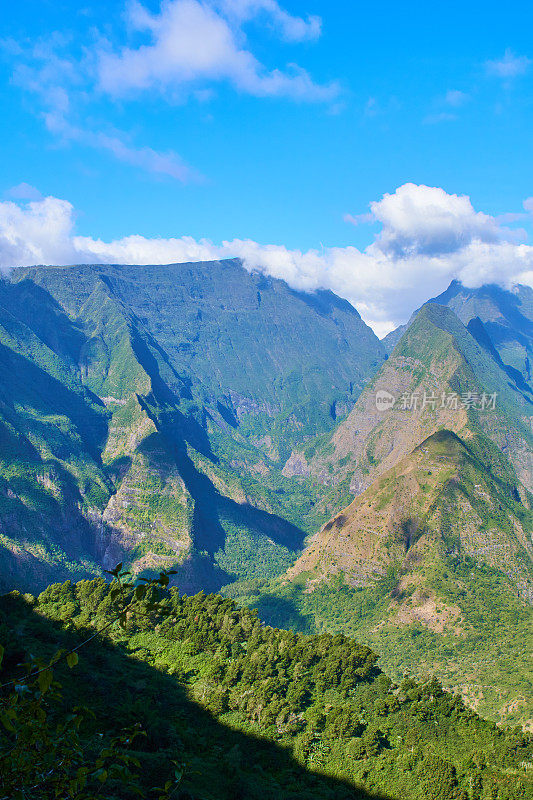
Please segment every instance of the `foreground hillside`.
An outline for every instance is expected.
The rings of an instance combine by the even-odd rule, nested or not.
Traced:
[[[238,261],[147,267],[88,266],[14,270],[10,282],[0,282],[0,582],[4,589],[19,585],[32,590],[58,578],[96,574],[122,558],[137,570],[178,566],[180,585],[189,589],[217,588],[238,578],[267,577],[285,571],[300,548],[305,534],[324,521],[315,505],[321,488],[297,481],[298,465],[288,461],[293,449],[311,437],[332,429],[336,421],[346,414],[385,356],[381,343],[347,302],[326,291],[309,295],[293,291],[283,282],[247,272]]]
[[[532,796],[526,767],[532,760],[530,740],[521,733],[501,730],[467,710],[459,699],[443,692],[435,680],[418,685],[408,679],[395,686],[376,666],[373,652],[341,635],[304,636],[263,626],[255,614],[215,595],[184,597],[172,589],[164,616],[155,620],[149,611],[130,620],[125,630],[113,625],[81,650],[79,663],[72,671],[56,666],[56,674],[63,684],[64,708],[83,703],[97,715],[83,730],[83,749],[100,746],[123,727],[139,722],[149,735],[134,745],[134,754],[141,760],[141,796],[147,796],[148,787],[166,780],[176,762],[184,776],[179,788],[182,800],[218,800],[238,798],[354,800],[373,797],[394,800],[511,800]],[[3,672],[4,682],[20,670],[18,664],[28,653],[47,658],[60,647],[69,649],[113,620],[113,599],[104,580],[52,585],[36,599],[15,593],[0,598],[0,638],[6,649]],[[124,798],[129,796],[116,784],[105,789],[107,798]],[[10,732],[3,727],[0,736],[3,747],[9,746]]]

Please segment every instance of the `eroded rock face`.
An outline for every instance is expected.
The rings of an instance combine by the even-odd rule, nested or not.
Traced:
[[[523,532],[533,530],[533,513],[519,501],[519,493],[509,489],[476,457],[471,440],[467,443],[450,431],[442,430],[427,439],[394,467],[380,477],[349,506],[330,520],[313,539],[287,575],[291,580],[305,574],[313,587],[339,573],[353,586],[370,586],[392,568],[397,569],[404,582],[414,581],[418,586],[421,574],[431,574],[434,566],[450,550],[504,573],[522,597],[533,602],[533,544]]]
[[[310,470],[309,465],[303,453],[299,453],[294,450],[282,469],[282,474],[286,477],[308,477],[310,474]]]

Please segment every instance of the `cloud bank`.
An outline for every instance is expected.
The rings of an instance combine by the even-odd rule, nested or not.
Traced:
[[[0,201],[0,269],[6,272],[17,265],[93,263],[158,264],[240,257],[247,270],[255,270],[284,280],[295,289],[309,291],[326,288],[349,300],[380,336],[407,319],[415,308],[444,289],[454,277],[471,287],[494,282],[508,288],[519,282],[533,287],[533,247],[520,241],[518,232],[503,226],[497,218],[475,210],[467,196],[449,194],[440,188],[408,183],[370,204],[370,214],[364,218],[381,224],[381,229],[371,244],[363,250],[350,246],[303,251],[238,239],[217,243],[185,236],[174,238],[149,238],[133,235],[107,242],[75,233],[75,210],[68,201],[52,197],[27,201]],[[533,205],[530,198],[524,202],[525,213],[531,212]],[[25,186],[26,197],[31,188]]]

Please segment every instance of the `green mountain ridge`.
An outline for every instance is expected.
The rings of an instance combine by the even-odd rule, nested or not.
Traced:
[[[346,419],[341,421],[333,433],[319,440],[309,455],[309,473],[333,487],[328,506],[331,513],[369,486],[374,479],[392,466],[432,433],[446,427],[466,439],[473,437],[483,459],[488,459],[493,466],[497,463],[503,477],[510,469],[529,490],[533,487],[532,427],[533,406],[528,393],[512,382],[499,361],[486,351],[448,308],[429,302],[421,310],[374,378],[370,381]],[[383,411],[376,407],[377,392],[387,392],[395,398],[394,406]],[[483,392],[487,397],[496,394],[495,408],[479,408]],[[462,403],[464,397],[478,398],[477,408]]]
[[[533,288],[523,285],[516,286],[510,291],[495,285],[487,285],[473,289],[466,287],[454,279],[447,289],[429,302],[449,307],[467,328],[473,320],[478,320],[485,328],[492,346],[497,352],[505,365],[519,372],[532,390],[531,364],[533,351]],[[400,326],[385,337],[381,342],[390,354],[405,331],[419,312],[415,312],[407,324]]]
[[[326,291],[309,296],[292,290],[282,282],[246,272],[237,260],[152,267],[93,266],[15,269],[9,282],[0,283],[1,340],[4,348],[1,418],[6,441],[19,443],[1,449],[0,475],[11,483],[1,494],[0,519],[2,576],[4,588],[23,582],[26,587],[43,586],[55,577],[81,576],[127,559],[136,571],[177,565],[182,587],[215,589],[239,577],[267,577],[286,570],[316,521],[315,505],[321,487],[305,486],[282,472],[293,447],[328,429],[350,408],[367,379],[384,359],[381,344],[350,305]]]

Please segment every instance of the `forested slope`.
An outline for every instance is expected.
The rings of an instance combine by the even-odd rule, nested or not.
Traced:
[[[254,612],[241,609],[217,595],[186,597],[171,589],[167,609],[162,617],[141,616],[127,621],[125,630],[114,625],[80,651],[80,662],[74,670],[55,670],[64,686],[64,706],[85,704],[96,713],[96,721],[88,724],[86,748],[98,733],[106,738],[138,720],[146,729],[149,736],[134,748],[141,761],[144,791],[169,773],[172,758],[183,765],[182,798],[217,800],[224,798],[346,798],[382,797],[422,800],[432,797],[441,800],[510,800],[532,796],[526,766],[531,760],[530,740],[523,733],[501,730],[465,708],[460,699],[443,692],[435,680],[419,685],[408,679],[395,686],[376,666],[375,653],[342,635],[304,636],[263,626]],[[36,599],[14,593],[1,598],[1,639],[6,648],[3,677],[10,677],[28,652],[47,657],[60,647],[70,648],[113,620],[113,599],[104,580],[52,585]],[[119,787],[107,797],[124,797]],[[4,748],[10,736],[3,730]]]

